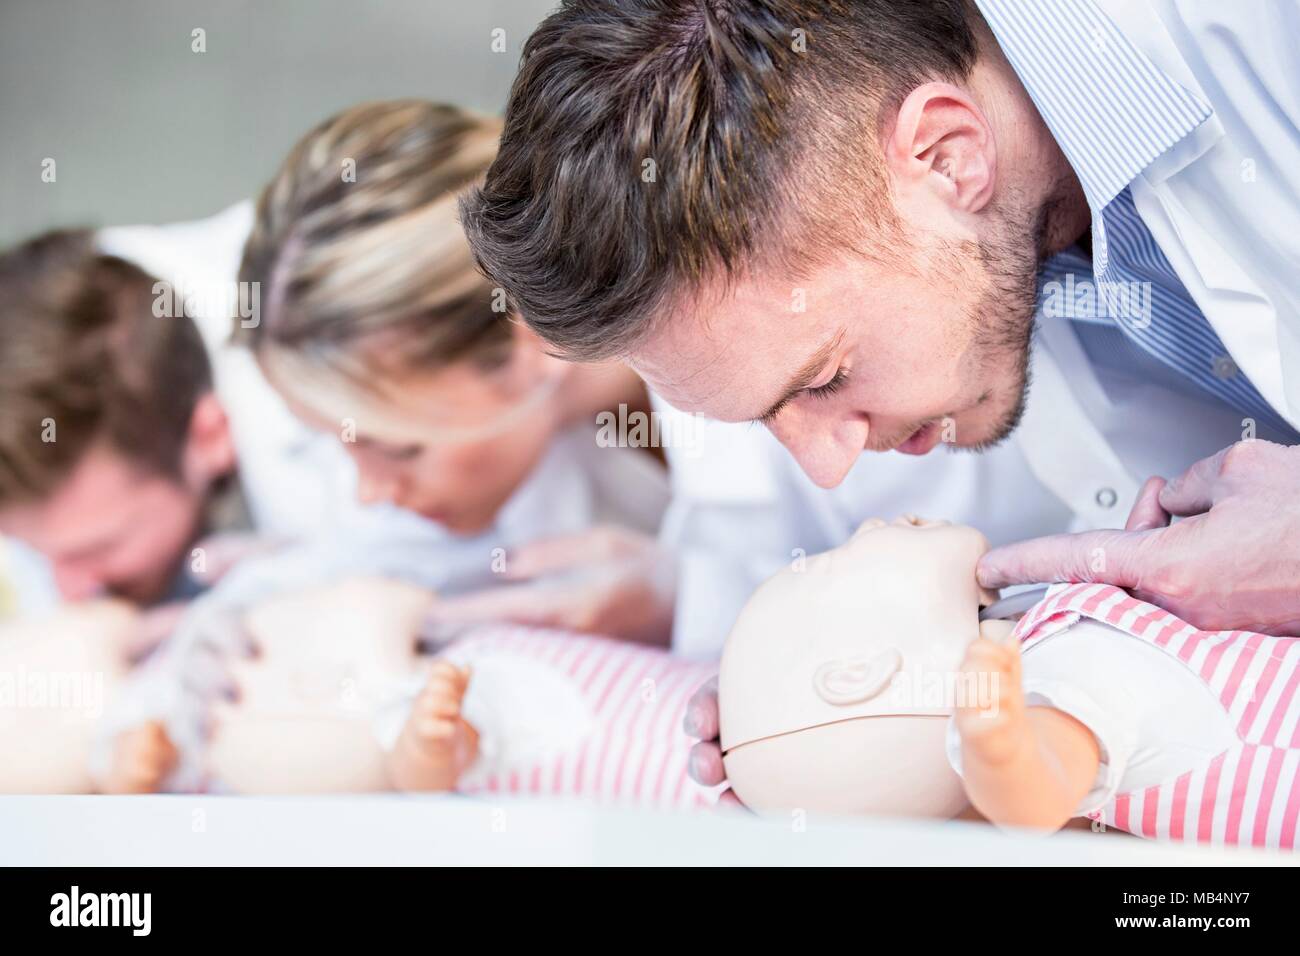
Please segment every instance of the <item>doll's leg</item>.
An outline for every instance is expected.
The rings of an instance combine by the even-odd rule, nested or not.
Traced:
[[[149,721],[118,735],[114,741],[109,769],[102,786],[103,792],[110,794],[141,794],[158,792],[164,779],[176,766],[179,754],[160,721]]]
[[[998,824],[1056,830],[1068,821],[1094,781],[1101,758],[1094,735],[1075,718],[1049,707],[1027,707],[1022,684],[1019,645],[1011,640],[1008,622],[987,622],[981,626],[982,637],[971,645],[962,667],[967,687],[978,686],[982,700],[960,702],[955,719],[962,743],[962,769],[965,787],[973,806],[989,820]]]
[[[416,700],[389,758],[389,772],[394,788],[405,791],[446,791],[454,788],[460,775],[473,761],[477,753],[478,733],[461,715],[461,705],[471,674],[446,661],[438,661],[433,666],[428,681]]]

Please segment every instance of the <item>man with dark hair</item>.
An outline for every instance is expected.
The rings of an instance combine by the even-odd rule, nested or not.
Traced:
[[[44,234],[0,255],[0,531],[29,543],[49,559],[61,594],[71,600],[108,592],[145,605],[164,599],[175,586],[193,542],[207,527],[220,490],[233,480],[235,454],[224,411],[214,395],[208,357],[198,331],[188,316],[158,317],[156,281],[133,264],[97,251],[92,232],[73,231]]]
[[[479,262],[539,334],[572,359],[626,358],[670,405],[721,420],[764,422],[819,486],[836,486],[864,450],[926,455],[942,442],[978,452],[1021,430],[1032,470],[1076,515],[1070,530],[1094,529],[994,550],[980,565],[987,586],[1055,580],[1098,580],[1133,588],[1197,625],[1300,634],[1300,449],[1288,447],[1300,439],[1300,198],[1284,171],[1300,164],[1293,78],[1278,43],[1300,30],[1295,7],[1279,3],[1237,12],[1184,9],[1170,0],[976,0],[567,0],[528,40],[509,103],[501,149],[483,185],[463,202],[463,220]],[[1041,348],[1031,348],[1042,281]]]

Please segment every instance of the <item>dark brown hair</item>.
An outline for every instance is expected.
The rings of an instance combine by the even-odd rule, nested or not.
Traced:
[[[155,279],[127,261],[97,252],[90,231],[63,231],[44,234],[0,255],[0,504],[40,499],[54,491],[99,440],[151,472],[177,476],[197,398],[211,389],[210,364],[199,332],[188,316],[155,316],[154,305],[160,293]]]
[[[513,306],[540,335],[570,358],[595,359],[624,354],[649,331],[656,317],[716,275],[730,278],[748,268],[777,267],[794,276],[847,249],[871,256],[858,237],[890,225],[894,218],[880,159],[878,117],[923,82],[939,78],[957,81],[968,76],[978,52],[964,0],[566,0],[527,41],[508,105],[504,135],[484,185],[462,201],[462,220],[481,269],[509,293]]]

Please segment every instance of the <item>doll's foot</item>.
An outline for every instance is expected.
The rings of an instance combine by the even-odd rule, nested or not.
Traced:
[[[446,661],[439,661],[434,664],[427,682],[414,704],[389,761],[390,774],[396,789],[406,791],[445,791],[453,789],[461,773],[473,760],[477,751],[478,736],[473,727],[461,716],[461,706],[471,673]]]
[[[142,794],[159,792],[164,779],[172,772],[178,761],[178,752],[160,722],[150,721],[120,734],[115,741],[110,768],[103,789],[106,794]]]
[[[1017,758],[1032,741],[1032,728],[1028,719],[1022,685],[1020,643],[1010,637],[1013,624],[1001,621],[989,621],[981,624],[981,637],[970,645],[961,667],[963,699],[957,702],[955,720],[962,744],[962,760],[964,769],[977,762],[991,768],[1003,765]]]

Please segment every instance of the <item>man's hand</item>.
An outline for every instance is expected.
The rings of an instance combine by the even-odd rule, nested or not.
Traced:
[[[1149,479],[1136,502],[1125,530],[1050,536],[992,550],[981,559],[978,570],[980,584],[989,588],[1040,582],[1103,582],[1130,589],[1136,596],[1164,608],[1202,630],[1243,629],[1278,635],[1300,635],[1300,446],[1288,447],[1260,440],[1239,442],[1201,461],[1167,484],[1160,478]],[[1184,516],[1185,520],[1169,525],[1170,516]]]
[[[650,536],[615,526],[602,526],[574,535],[541,540],[521,547],[506,556],[504,578],[514,583],[438,600],[430,616],[438,624],[455,626],[500,621],[566,629],[663,645],[669,643],[675,597],[675,559]]]
[[[718,786],[726,781],[726,777],[719,740],[718,680],[715,676],[699,688],[688,702],[683,727],[685,733],[698,741],[691,749],[688,765],[689,775],[698,783],[706,787]],[[732,790],[726,789],[719,797],[719,805],[742,806]]]

